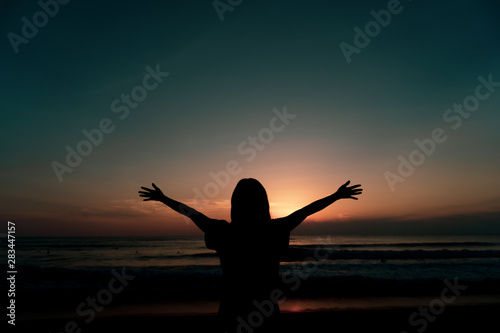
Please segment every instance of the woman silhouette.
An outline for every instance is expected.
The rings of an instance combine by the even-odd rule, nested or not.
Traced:
[[[279,266],[281,254],[288,248],[290,232],[307,217],[325,208],[337,200],[347,198],[358,200],[355,196],[362,193],[361,184],[348,187],[350,180],[341,186],[335,193],[312,203],[283,218],[271,219],[267,194],[261,183],[254,179],[249,178],[238,181],[231,198],[231,224],[224,220],[211,219],[192,208],[165,196],[153,182],[153,189],[141,187],[144,191],[139,191],[141,197],[145,197],[144,201],[154,200],[162,202],[174,210],[188,217],[204,232],[206,246],[210,249],[216,250],[219,256],[223,275],[223,293],[218,315],[226,332],[234,331],[238,328],[253,332],[272,331],[279,315],[279,298],[283,296],[280,286]]]

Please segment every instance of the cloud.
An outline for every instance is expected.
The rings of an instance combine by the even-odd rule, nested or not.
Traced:
[[[360,219],[336,222],[332,221],[326,222],[320,222],[306,221],[293,232],[299,234],[315,234],[362,235],[500,235],[500,212],[496,212],[482,213],[470,215],[460,215],[444,217],[420,219],[419,220],[409,219],[388,218],[370,219]]]

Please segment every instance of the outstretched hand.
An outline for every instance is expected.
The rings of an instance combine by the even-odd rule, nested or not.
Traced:
[[[358,187],[362,186],[360,184],[348,187],[350,183],[350,181],[348,181],[337,190],[336,194],[340,199],[347,198],[351,199],[358,200],[358,197],[353,197],[361,194],[363,190]]]
[[[141,197],[145,197],[146,198],[142,200],[144,201],[148,201],[152,200],[156,201],[160,201],[165,197],[161,190],[153,183],[152,184],[152,185],[154,189],[150,189],[145,187],[141,187],[141,188],[146,191],[138,191],[138,192]]]

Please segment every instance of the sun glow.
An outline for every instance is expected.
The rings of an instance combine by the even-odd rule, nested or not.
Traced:
[[[274,218],[278,218],[285,217],[289,215],[297,210],[301,208],[301,207],[297,205],[279,202],[271,202],[270,205],[270,209],[271,217]]]

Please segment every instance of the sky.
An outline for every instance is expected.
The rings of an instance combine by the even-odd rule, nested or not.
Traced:
[[[300,1],[94,1],[10,1],[0,4],[0,91],[1,101],[0,220],[15,222],[17,236],[63,236],[202,235],[191,222],[159,203],[143,202],[136,191],[154,182],[168,196],[192,206],[211,218],[230,220],[230,196],[240,178],[257,178],[267,190],[273,217],[280,217],[335,192],[347,179],[365,189],[359,200],[343,200],[310,217],[294,233],[347,232],[357,234],[426,233],[452,234],[459,233],[500,233],[500,61],[500,5],[495,1]]]

